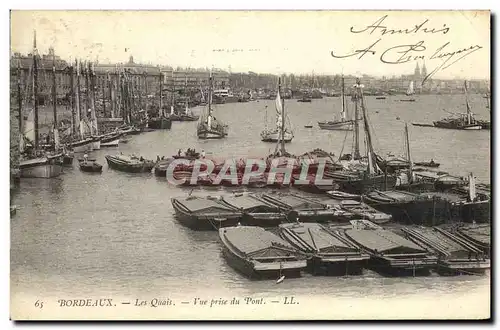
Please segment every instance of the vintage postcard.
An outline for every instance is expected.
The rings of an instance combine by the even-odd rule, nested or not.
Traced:
[[[10,315],[12,320],[335,320],[490,319],[490,276],[491,168],[490,11],[47,11],[11,10],[10,19]]]

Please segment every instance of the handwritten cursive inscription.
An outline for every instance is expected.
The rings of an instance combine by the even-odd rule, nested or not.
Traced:
[[[405,34],[403,35],[422,33],[431,34],[435,34],[440,33],[445,34],[449,32],[450,28],[443,24],[443,27],[439,29],[433,28],[429,28],[425,27],[429,21],[429,19],[425,19],[422,23],[414,25],[414,28],[398,29],[388,29],[387,26],[381,25],[388,16],[389,15],[384,15],[373,23],[360,30],[356,30],[352,26],[349,32],[358,34],[369,31],[370,35],[377,31],[381,33],[381,36],[399,34]]]
[[[419,60],[440,60],[440,63],[424,77],[422,83],[424,83],[438,72],[446,69],[473,53],[483,48],[483,46],[476,44],[464,47],[460,47],[453,49],[449,41],[440,46],[435,49],[428,49],[425,39],[415,43],[401,44],[390,47],[380,52],[379,58],[382,63],[387,64],[401,64]],[[407,35],[421,33],[432,35],[433,34],[447,34],[451,29],[444,24],[440,29],[427,27],[429,18],[411,28],[399,29],[390,29],[382,24],[389,15],[384,15],[373,23],[363,28],[359,29],[351,27],[349,32],[357,34],[366,32],[371,35],[377,31],[380,32],[380,37],[368,46],[364,48],[357,49],[351,53],[344,55],[331,51],[331,56],[338,59],[351,58],[356,58],[360,60],[368,54],[378,56],[377,46],[384,36],[397,34],[402,35]]]

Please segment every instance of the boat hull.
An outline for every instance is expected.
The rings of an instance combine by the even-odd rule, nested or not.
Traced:
[[[458,124],[454,122],[446,122],[437,121],[433,122],[434,126],[438,128],[450,129],[465,130],[481,130],[482,128],[481,124]]]
[[[118,161],[118,160],[111,156],[105,156],[106,160],[108,164],[109,168],[125,172],[132,173],[146,173],[151,172],[151,171],[155,165],[155,163],[151,162],[152,161],[141,163],[143,164],[128,164],[125,162]]]
[[[20,168],[20,174],[21,178],[52,178],[57,177],[63,172],[63,168],[61,165],[44,161],[37,162],[32,162],[29,164],[24,164],[21,161]]]
[[[261,140],[264,142],[277,142],[282,139],[280,139],[280,132],[272,131],[274,132],[265,132],[265,131],[261,133]],[[283,137],[284,142],[291,142],[294,136],[293,134],[289,132],[285,132],[284,135],[284,139]]]
[[[199,139],[221,139],[226,137],[227,136],[227,132],[223,131],[208,130],[202,129],[200,130],[198,130],[197,135]]]
[[[367,262],[366,258],[361,257],[357,258],[359,260],[349,260],[347,257],[343,260],[338,260],[334,261],[316,255],[308,259],[307,266],[307,271],[314,275],[333,276],[355,275],[359,275],[363,274],[363,270],[365,267]]]
[[[93,150],[92,145],[93,147],[93,141],[89,139],[87,140],[79,141],[71,144],[71,146],[74,152],[77,153],[81,153],[88,152]]]
[[[121,138],[116,138],[116,139],[106,142],[102,142],[101,140],[100,146],[103,147],[117,147],[119,145],[120,139]]]
[[[392,215],[392,221],[406,224],[427,225],[437,225],[448,222],[451,217],[450,203],[443,199],[435,198],[405,202],[401,202],[383,203],[366,196],[363,201],[374,208],[384,213]]]
[[[353,130],[353,122],[351,121],[347,121],[343,122],[318,122],[318,126],[322,129],[327,130],[346,130],[350,131]]]
[[[148,127],[152,129],[171,129],[172,124],[172,120],[168,118],[153,118],[155,119],[150,119],[148,123]]]
[[[172,204],[174,208],[176,215],[176,219],[184,226],[194,230],[201,231],[207,231],[218,230],[219,228],[228,227],[234,226],[238,224],[241,218],[241,214],[236,213],[228,214],[221,214],[220,216],[202,215],[198,215],[190,213],[184,212],[176,199],[172,199]]]

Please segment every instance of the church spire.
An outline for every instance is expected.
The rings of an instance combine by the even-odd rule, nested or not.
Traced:
[[[421,73],[423,77],[426,77],[427,75],[427,70],[425,65],[425,61],[424,60],[422,69]]]

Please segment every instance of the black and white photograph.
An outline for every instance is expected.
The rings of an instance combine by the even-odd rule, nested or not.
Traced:
[[[342,10],[10,10],[9,82],[10,108],[10,320],[483,320],[491,318],[491,107],[491,12],[486,10]]]

